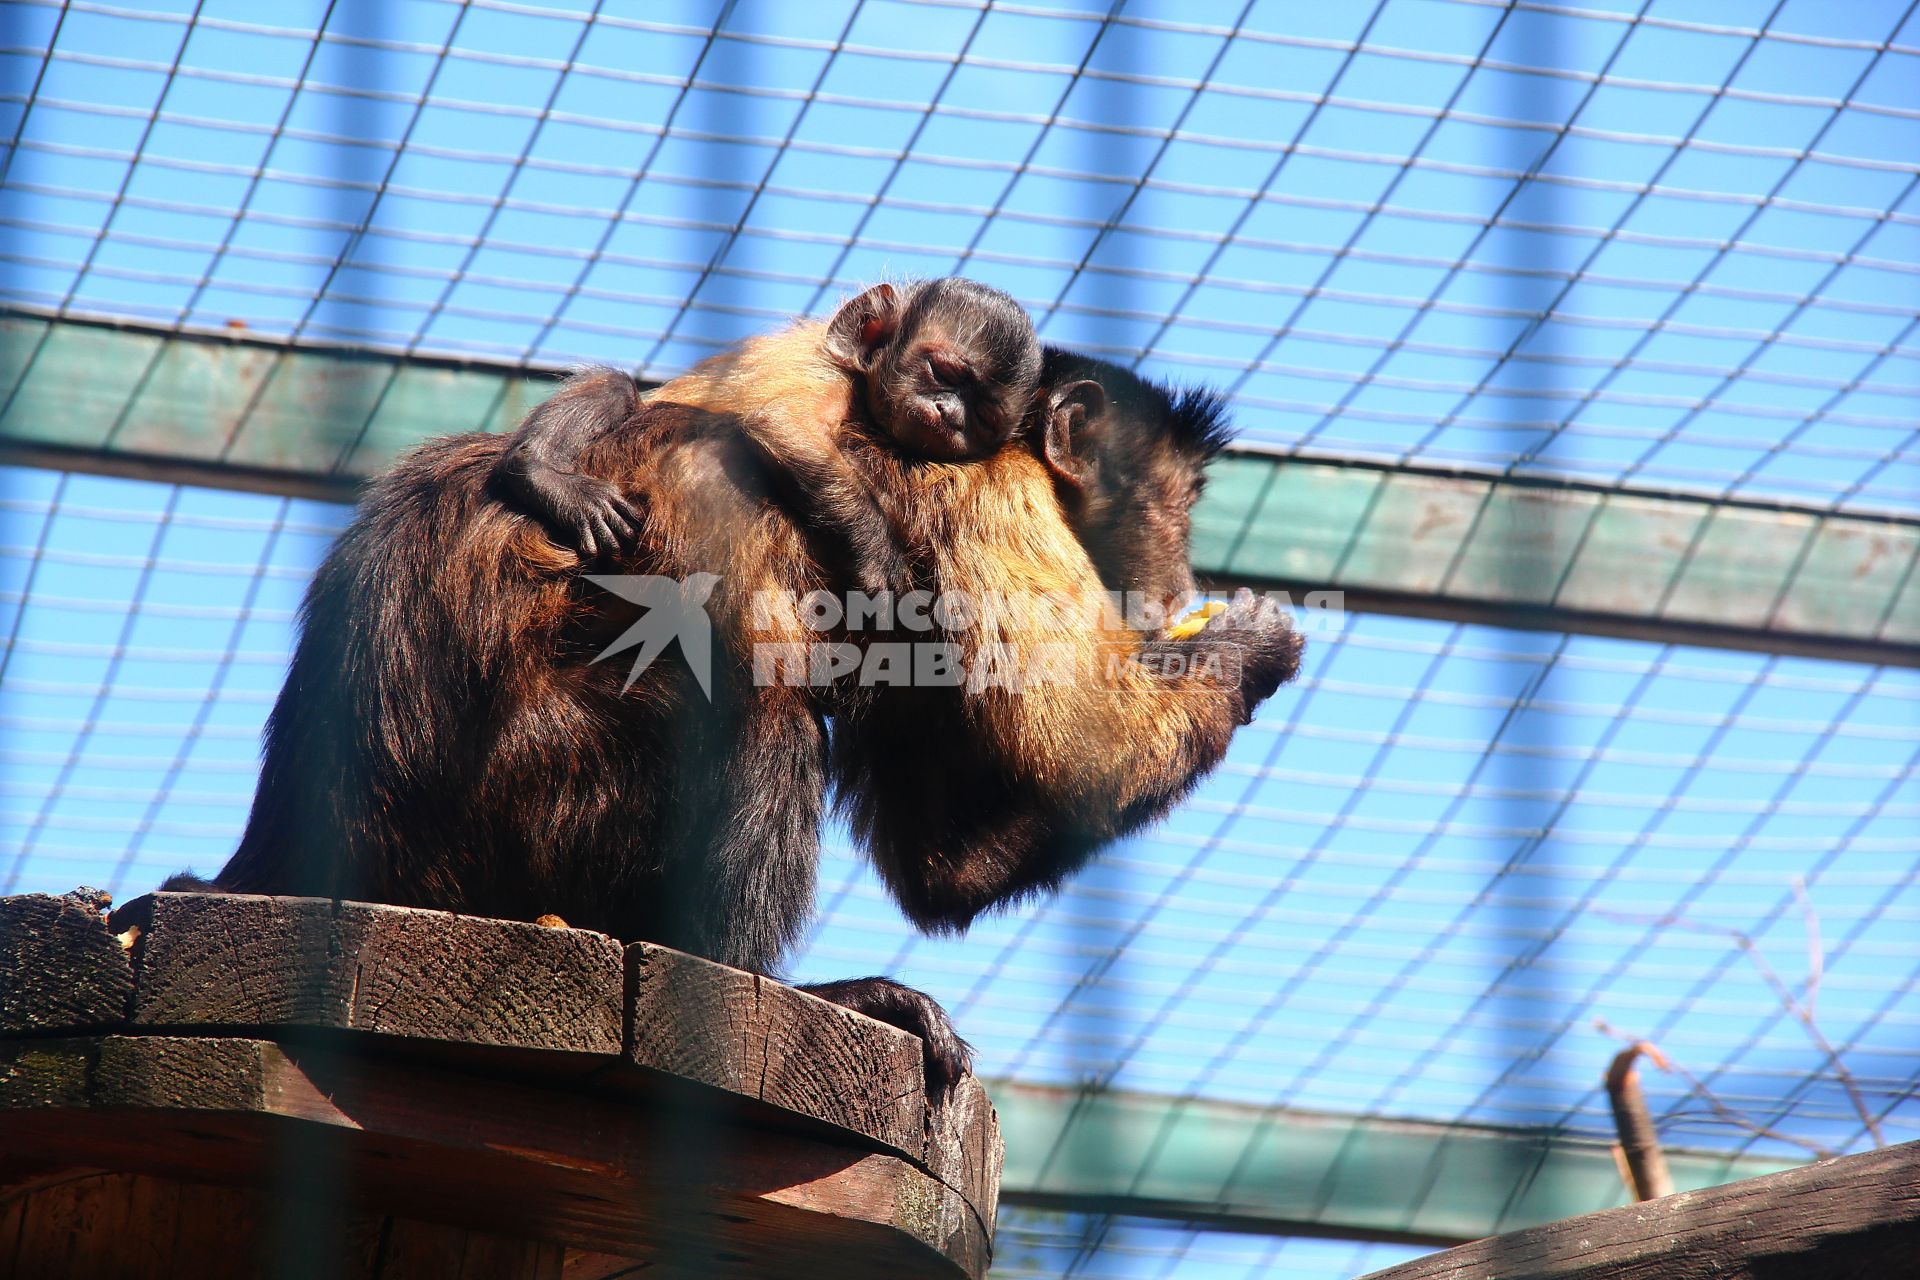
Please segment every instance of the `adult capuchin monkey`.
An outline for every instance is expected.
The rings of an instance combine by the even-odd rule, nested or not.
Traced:
[[[498,498],[495,476],[514,439],[475,433],[423,443],[374,484],[311,584],[289,676],[268,722],[259,788],[241,845],[213,883],[221,891],[339,896],[523,919],[550,912],[625,940],[650,939],[761,973],[775,973],[812,912],[818,834],[830,773],[892,891],[919,924],[955,928],[996,903],[1054,884],[1104,843],[1157,818],[1221,758],[1233,729],[1296,668],[1299,640],[1277,609],[1246,596],[1194,639],[1126,628],[1110,617],[1002,635],[1015,650],[1065,643],[1088,672],[1083,682],[1019,693],[1000,687],[881,688],[847,699],[828,688],[755,679],[757,646],[813,642],[797,603],[808,591],[844,589],[790,509],[788,486],[742,423],[753,407],[644,401],[630,378],[605,372],[560,391],[561,410],[593,416],[574,468],[640,500],[632,545],[610,567],[680,581],[713,624],[711,688],[677,645],[641,670],[597,658],[642,611],[583,578],[581,556]],[[910,460],[888,442],[854,431],[843,455],[904,541],[915,585],[988,593],[1012,584],[1085,595],[1106,586],[1175,598],[1188,588],[1187,513],[1222,434],[1218,401],[1201,394],[1175,396],[1112,365],[1049,351],[1034,400],[1029,438],[968,461]],[[966,1070],[967,1050],[932,999],[881,977],[813,987],[818,994],[921,1035],[936,1088]],[[1205,651],[1235,659],[1156,666],[1140,659]],[[830,764],[824,717],[838,711]],[[794,603],[767,610],[756,595]]]

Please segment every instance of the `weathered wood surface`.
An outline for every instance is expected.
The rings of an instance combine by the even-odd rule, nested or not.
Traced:
[[[127,955],[108,931],[100,912],[72,899],[42,895],[24,895],[0,899],[0,1036],[112,1026],[124,1022],[134,987],[134,976]]]
[[[638,942],[628,949],[632,1033],[625,1053],[633,1065],[696,1081],[835,1124],[904,1150],[922,1151],[926,1091],[921,1043],[896,1029],[755,974],[724,967],[660,946]],[[861,1077],[875,1087],[849,1094],[846,1083]]]
[[[628,947],[630,1007],[626,1061],[636,1068],[693,1081],[864,1136],[921,1164],[962,1195],[990,1230],[997,1200],[1002,1151],[997,1120],[979,1082],[967,1077],[946,1099],[928,1099],[920,1040],[905,1032],[777,982],[646,942]]]
[[[328,1133],[365,1125],[340,1105],[341,1089],[403,1105],[374,1084],[387,1079],[448,1092],[493,1082],[508,1092],[471,1101],[500,1110],[544,1106],[553,1095],[605,1109],[605,1118],[576,1124],[644,1123],[656,1158],[694,1170],[779,1147],[833,1152],[849,1171],[814,1171],[766,1201],[811,1220],[840,1213],[844,1187],[856,1188],[876,1221],[900,1217],[970,1272],[983,1268],[997,1205],[1001,1147],[996,1117],[977,1081],[966,1079],[943,1100],[926,1097],[922,1045],[913,1036],[779,983],[647,943],[626,948],[596,933],[333,900],[160,893],[128,903],[107,922],[75,903],[44,897],[0,900],[0,992],[19,1013],[0,1019],[0,1145],[18,1153],[25,1133],[59,1144],[101,1138],[102,1116],[135,1112],[177,1152],[257,1140],[226,1132],[243,1115],[256,1127],[296,1121]],[[138,1142],[109,1145],[104,1169],[139,1171]],[[224,1176],[196,1164],[182,1176]],[[130,951],[113,936],[131,928]],[[475,1152],[461,1169],[488,1162]]]
[[[157,893],[135,901],[113,914],[115,926],[143,929],[134,952],[136,979],[131,1024],[156,1029],[280,1026],[349,1029],[423,1041],[502,1046],[589,1055],[617,1055],[622,1043],[622,948],[604,934],[383,905],[247,895]]]
[[[1471,1243],[1372,1274],[1367,1280],[1723,1280],[1860,1280],[1920,1274],[1920,1141],[1572,1218]]]
[[[989,1260],[988,1228],[956,1192],[905,1159],[774,1131],[744,1132],[720,1115],[642,1109],[619,1097],[491,1080],[434,1065],[242,1038],[139,1035],[14,1042],[0,1048],[0,1151],[16,1166],[57,1165],[280,1190],[297,1196],[314,1168],[335,1170],[355,1206],[659,1263],[667,1269],[722,1265],[726,1275],[779,1277],[813,1273],[827,1260],[837,1277],[980,1276]],[[284,1189],[285,1152],[296,1143],[307,1158]]]
[[[226,1280],[248,1276],[287,1276],[289,1268],[252,1224],[272,1221],[274,1205],[267,1192],[139,1175],[81,1170],[12,1187],[0,1205],[0,1280],[46,1280],[50,1277],[127,1280]],[[346,1218],[336,1236],[319,1242],[302,1275],[327,1275],[340,1280],[629,1280],[660,1274],[644,1262],[481,1230],[357,1211]]]

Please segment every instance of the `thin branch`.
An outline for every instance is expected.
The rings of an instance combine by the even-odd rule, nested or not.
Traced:
[[[1796,874],[1791,881],[1793,891],[1802,911],[1803,927],[1806,934],[1808,961],[1804,1000],[1809,1016],[1814,1016],[1819,987],[1824,973],[1824,959],[1818,914],[1813,907],[1806,889],[1804,877]]]
[[[1807,1150],[1820,1159],[1831,1158],[1835,1153],[1822,1145],[1788,1134],[1759,1123],[1725,1103],[1698,1077],[1649,1042],[1622,1032],[1604,1020],[1596,1018],[1593,1023],[1594,1028],[1603,1034],[1627,1044],[1644,1046],[1643,1051],[1663,1070],[1678,1076],[1688,1085],[1690,1093],[1698,1097],[1717,1119],[1743,1129],[1753,1134]]]
[[[1824,1053],[1836,1080],[1840,1083],[1863,1126],[1877,1147],[1887,1145],[1879,1123],[1868,1108],[1855,1079],[1835,1048],[1818,1026],[1809,1007],[1791,989],[1768,962],[1752,936],[1735,928],[1698,921],[1680,914],[1648,915],[1600,910],[1595,914],[1623,923],[1645,923],[1657,928],[1674,928],[1726,937],[1732,940],[1774,993],[1784,1009],[1800,1023],[1816,1046]]]

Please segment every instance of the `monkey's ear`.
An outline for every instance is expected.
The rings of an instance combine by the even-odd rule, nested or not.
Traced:
[[[892,284],[883,283],[874,286],[841,306],[830,320],[825,345],[829,354],[844,363],[864,369],[874,351],[891,340],[899,326],[901,306],[898,292]]]
[[[1042,436],[1042,459],[1058,481],[1083,499],[1097,480],[1097,446],[1106,421],[1108,405],[1106,394],[1098,383],[1090,380],[1078,380],[1056,388],[1049,394]]]

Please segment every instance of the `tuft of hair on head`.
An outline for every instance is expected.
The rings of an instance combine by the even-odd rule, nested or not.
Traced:
[[[1189,386],[1181,388],[1161,387],[1169,394],[1171,435],[1182,448],[1200,458],[1210,459],[1219,453],[1231,439],[1234,433],[1229,418],[1228,402],[1224,396],[1211,388]]]
[[[1135,429],[1149,421],[1162,423],[1165,438],[1180,451],[1201,461],[1214,457],[1233,437],[1226,398],[1206,387],[1175,387],[1143,376],[1110,361],[1049,345],[1044,350],[1044,378],[1055,387],[1075,378],[1089,378],[1099,383],[1118,411],[1120,421]]]

